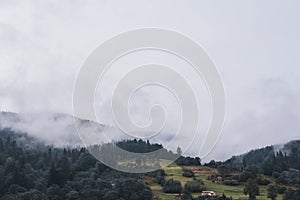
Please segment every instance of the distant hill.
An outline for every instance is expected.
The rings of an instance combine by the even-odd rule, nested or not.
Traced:
[[[129,174],[116,171],[99,162],[81,145],[74,126],[72,116],[61,114],[28,115],[12,113],[0,113],[0,199],[46,199],[50,197],[54,199],[94,199],[95,196],[99,196],[103,199],[132,199],[131,195],[135,195],[137,199],[152,199],[153,195],[149,187],[143,183],[142,177],[137,174]],[[202,178],[208,188],[215,188],[220,195],[225,184],[233,184],[230,189],[238,189],[239,196],[247,180],[252,179],[263,186],[263,191],[267,191],[263,184],[275,183],[286,188],[290,187],[294,189],[296,185],[300,183],[300,140],[295,140],[283,145],[275,145],[253,150],[243,155],[235,156],[223,162],[211,162],[204,165],[211,168],[201,167],[200,159],[180,156],[174,164],[175,168],[181,170],[175,175],[172,167],[165,169],[171,169],[166,173],[162,170],[145,174],[147,178],[152,177],[155,183],[160,184],[162,189],[169,178],[183,178],[182,172],[193,174],[189,170],[185,171],[181,169],[189,169],[194,170],[198,177]],[[162,148],[167,155],[176,155],[167,150],[160,144],[152,144],[148,141],[138,140],[121,140],[113,142],[117,146],[128,151],[138,153],[148,153]],[[114,131],[111,127],[86,120],[75,119],[88,134],[91,130],[94,134],[101,134],[105,131]],[[143,166],[157,164],[146,160],[136,160],[126,158],[118,164]],[[210,180],[217,175],[224,178],[223,185],[214,185]],[[214,173],[205,175],[194,169],[208,169]],[[185,178],[184,180],[192,180],[192,178]],[[103,146],[110,147],[110,143]],[[173,182],[178,185],[178,180]],[[112,156],[108,152],[106,156]],[[160,192],[162,196],[166,194]]]
[[[211,167],[217,168],[220,173],[224,175],[238,173],[242,174],[234,179],[240,182],[243,182],[250,178],[256,178],[258,174],[262,174],[266,176],[270,176],[274,178],[277,184],[281,184],[293,186],[300,184],[300,140],[294,140],[282,145],[282,148],[278,149],[277,146],[269,146],[251,151],[245,154],[238,156],[234,156],[230,159],[223,162],[218,162],[212,161],[204,165]]]
[[[78,146],[82,146],[81,141],[75,127],[74,120],[76,120],[79,128],[82,132],[88,134],[89,137],[96,137],[103,134],[104,132],[110,136],[113,139],[118,136],[113,134],[118,134],[117,130],[111,126],[103,124],[101,124],[91,121],[74,117],[70,115],[58,113],[54,114],[20,114],[8,112],[0,112],[0,129],[9,129],[17,133],[25,133],[32,138],[34,138],[45,144],[52,145],[57,147]]]
[[[288,158],[289,157],[299,156],[300,152],[300,140],[294,140],[282,145],[274,145],[249,151],[249,152],[238,156],[234,156],[228,160],[223,163],[242,163],[245,165],[259,165],[270,159],[274,157],[280,156]],[[300,165],[297,164],[297,165],[293,167],[300,169]],[[295,164],[294,162],[293,165]]]

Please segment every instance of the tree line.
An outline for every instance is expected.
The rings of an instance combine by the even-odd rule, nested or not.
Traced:
[[[143,183],[139,174],[129,174],[116,171],[107,167],[92,157],[85,148],[54,148],[50,146],[39,145],[32,147],[25,147],[26,140],[26,136],[22,136],[22,141],[18,140],[19,135],[7,129],[0,131],[0,200],[7,200],[19,199],[24,200],[79,200],[83,199],[94,200],[123,200],[142,199],[149,200],[153,198],[152,190]],[[29,140],[33,139],[28,137]]]

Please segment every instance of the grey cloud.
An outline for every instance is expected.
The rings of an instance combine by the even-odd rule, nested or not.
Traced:
[[[299,17],[299,1],[243,1],[210,2],[192,1],[188,2],[172,1],[135,1],[129,2],[115,1],[51,1],[47,2],[33,1],[0,1],[0,110],[13,111],[23,113],[65,113],[72,114],[72,95],[73,85],[82,62],[97,45],[116,34],[136,28],[153,26],[175,30],[186,34],[204,47],[217,66],[223,79],[227,95],[227,117],[223,133],[216,147],[206,159],[214,158],[221,159],[258,147],[299,138],[299,95],[298,88],[300,84],[299,56],[300,48],[299,41],[300,29],[298,25]],[[42,128],[37,124],[49,123],[48,129],[55,125],[55,121],[50,121],[46,121],[33,123],[32,129],[22,127],[39,136]],[[61,133],[69,130],[57,128],[72,122],[67,120],[58,125],[53,136],[59,138]],[[190,153],[196,152],[202,137],[200,135],[195,145],[190,149]],[[171,135],[167,134],[161,138],[162,142],[169,140]],[[105,108],[102,114],[105,120],[107,115]],[[51,141],[51,135],[43,137]]]
[[[226,127],[225,127],[221,138],[214,150],[216,152],[223,152],[216,156],[211,155],[205,160],[216,159],[222,159],[231,157],[233,155],[237,155],[243,152],[247,152],[254,148],[262,147],[275,144],[282,144],[294,139],[300,139],[300,126],[298,122],[300,121],[299,111],[300,111],[299,93],[297,90],[293,90],[287,81],[278,78],[276,79],[266,79],[260,82],[256,86],[252,91],[252,95],[258,97],[258,101],[255,103],[253,108],[241,113],[237,118],[229,120]]]

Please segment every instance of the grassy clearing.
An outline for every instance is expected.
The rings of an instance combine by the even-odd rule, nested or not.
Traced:
[[[210,180],[206,180],[208,176],[216,172],[217,170],[206,167],[193,166],[189,166],[184,168],[189,169],[194,171],[196,177],[203,180],[208,191],[209,190],[215,191],[217,195],[221,195],[224,193],[227,197],[231,197],[235,200],[248,200],[248,197],[243,194],[244,185],[234,186],[228,186],[218,183],[214,183]],[[165,179],[172,179],[179,180],[183,187],[186,182],[193,179],[182,176],[183,168],[175,164],[171,164],[173,165],[164,168],[167,175]],[[161,186],[155,183],[151,179],[146,181],[151,188],[155,196],[162,200],[167,200],[174,199],[175,194],[169,194],[163,193]],[[260,196],[256,196],[258,200],[269,200],[267,197],[267,186],[261,186],[260,189]],[[201,193],[193,193],[193,197],[198,197]],[[282,199],[282,195],[278,195],[277,199],[279,200]]]

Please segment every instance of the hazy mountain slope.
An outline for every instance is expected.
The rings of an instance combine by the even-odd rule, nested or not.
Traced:
[[[80,124],[77,128],[81,130],[81,132],[92,138],[104,133],[110,135],[114,140],[112,132],[115,132],[114,128],[110,126],[101,124],[94,122],[77,118],[74,119],[72,116],[65,114],[20,114],[8,112],[0,112],[0,129],[9,129],[17,133],[27,133],[29,137],[35,138],[46,144],[54,145],[58,147],[67,146],[81,146],[82,144],[78,134],[73,120],[77,120],[77,124]]]

